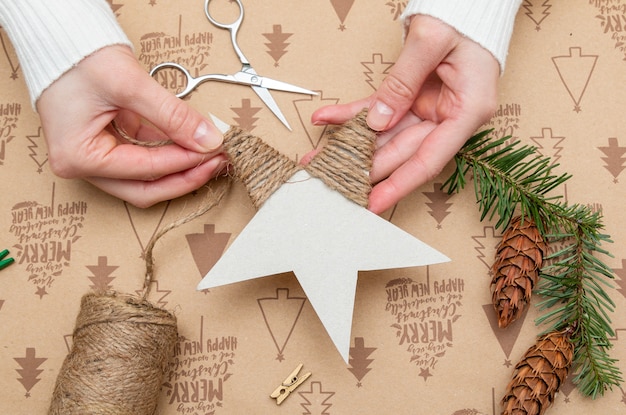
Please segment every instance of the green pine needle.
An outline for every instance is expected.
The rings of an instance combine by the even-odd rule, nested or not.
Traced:
[[[609,338],[614,336],[609,315],[615,307],[605,288],[612,288],[608,281],[614,278],[612,271],[597,255],[612,256],[609,252],[601,247],[603,243],[611,243],[610,237],[602,232],[603,227],[601,215],[582,205],[568,205],[558,196],[548,195],[572,176],[568,174],[555,175],[552,171],[559,164],[553,164],[550,158],[538,155],[535,147],[525,145],[520,146],[518,141],[506,145],[510,137],[490,139],[491,129],[472,136],[455,156],[455,170],[441,187],[449,193],[458,192],[466,186],[468,173],[473,177],[475,194],[482,220],[496,218],[496,228],[504,230],[516,214],[533,219],[544,238],[552,248],[561,247],[544,260],[548,264],[541,271],[541,281],[536,291],[544,300],[537,306],[545,312],[536,322],[547,326],[546,332],[569,328],[574,346],[574,381],[583,394],[595,398],[623,381],[615,359],[610,358],[607,351],[612,347]]]

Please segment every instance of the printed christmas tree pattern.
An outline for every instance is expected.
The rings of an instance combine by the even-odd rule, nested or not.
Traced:
[[[173,291],[159,288],[159,280],[152,280],[150,283],[150,301],[156,306],[162,308],[166,308],[168,303],[166,298]],[[141,297],[144,293],[146,289],[141,289],[135,290],[136,296]]]
[[[257,299],[263,318],[273,342],[277,350],[277,355],[276,360],[281,362],[285,359],[284,355],[284,351],[297,323],[303,308],[306,301],[306,297],[294,297],[290,296],[289,289],[283,288],[276,289],[276,296]]]
[[[498,324],[498,320],[497,315],[494,310],[494,305],[491,303],[483,305],[483,309],[492,330],[505,356],[505,359],[503,365],[510,368],[513,364],[511,357],[511,353],[519,337],[520,332],[525,320],[527,313],[523,313],[516,321],[508,325],[506,329],[501,329]]]
[[[109,259],[105,256],[99,256],[97,265],[86,265],[86,268],[93,274],[88,277],[92,284],[90,288],[97,292],[105,292],[113,289],[111,283],[117,277],[110,275],[120,267],[107,264]]]
[[[34,161],[37,166],[37,173],[43,173],[43,166],[47,163],[48,159],[47,147],[44,138],[42,134],[42,128],[38,126],[37,133],[30,135],[26,135],[26,139],[27,139],[29,143],[27,147],[29,150],[29,157]]]
[[[327,391],[323,390],[322,382],[317,381],[310,382],[309,390],[301,390],[297,393],[302,397],[303,402],[299,405],[305,410],[302,414],[307,415],[331,415],[330,409],[333,405],[330,401],[335,394],[335,392]]]
[[[621,268],[613,268],[612,270],[616,275],[620,279],[616,279],[615,283],[617,287],[616,286],[616,291],[621,294],[626,299],[626,259],[621,259]]]
[[[362,385],[361,381],[368,372],[372,370],[369,366],[375,360],[368,357],[377,349],[373,347],[366,347],[365,342],[363,337],[356,337],[354,340],[354,346],[350,348],[349,368],[348,369],[355,377],[357,380],[357,387],[361,387]]]
[[[566,137],[555,135],[552,128],[546,127],[541,129],[541,135],[531,136],[530,139],[535,145],[537,149],[537,153],[542,156],[550,158],[552,162],[551,165],[553,166],[558,163],[562,156],[562,151],[564,150],[565,138]],[[556,195],[558,191],[565,199],[567,194],[567,184],[566,182],[552,193]]]
[[[561,153],[564,148],[563,146],[565,137],[561,136],[555,136],[551,128],[547,127],[541,129],[541,135],[530,137],[531,141],[535,143],[539,154],[551,158],[555,165],[561,157]]]
[[[604,168],[613,176],[613,182],[618,184],[618,177],[625,168],[624,164],[626,161],[626,147],[620,146],[617,137],[610,137],[608,140],[608,145],[597,147],[605,156],[600,158],[605,162]]]
[[[345,21],[354,3],[354,0],[330,0],[331,3],[340,21],[339,30],[342,31],[346,30]]]
[[[145,251],[146,247],[150,240],[156,233],[161,225],[168,210],[171,202],[167,201],[159,207],[152,208],[149,213],[145,210],[137,208],[126,202],[123,202],[132,231],[140,248],[140,257],[144,260]],[[156,216],[152,212],[157,212]],[[158,212],[160,209],[160,215]]]
[[[45,371],[39,368],[47,359],[47,358],[36,357],[36,348],[28,347],[25,352],[25,356],[14,358],[15,362],[19,365],[19,369],[15,369],[19,375],[17,379],[22,385],[26,391],[25,396],[27,398],[31,396],[30,392],[35,385],[40,381],[39,375]]]
[[[4,32],[0,26],[0,44],[2,47],[3,53],[10,68],[10,79],[14,80],[18,79],[18,74],[20,67],[18,59],[13,48],[8,39],[8,36]]]
[[[241,107],[234,107],[230,109],[238,116],[232,118],[237,126],[246,131],[251,132],[256,126],[256,122],[260,119],[255,115],[263,108],[259,107],[252,107],[250,99],[241,99]]]
[[[316,96],[308,96],[304,98],[292,100],[296,109],[300,123],[306,133],[308,140],[311,145],[311,149],[315,149],[319,147],[320,142],[324,135],[326,130],[326,126],[315,126],[310,121],[312,112],[323,106],[335,104],[339,102],[339,98],[325,98],[322,91],[314,91],[320,94]]]
[[[221,256],[230,238],[231,233],[215,233],[215,224],[205,224],[203,233],[186,234],[186,239],[193,257],[195,263],[201,276],[204,276],[213,266]]]
[[[540,32],[541,28],[541,24],[550,14],[549,10],[552,6],[551,4],[551,0],[524,0],[522,7],[522,12],[530,19],[534,22],[536,26],[535,30]]]
[[[275,63],[274,66],[277,67],[279,66],[279,61],[287,52],[287,47],[291,44],[286,41],[294,34],[292,33],[287,33],[283,32],[282,25],[278,24],[277,25],[273,25],[272,32],[262,34],[269,42],[264,44],[268,49],[267,53],[273,58]]]
[[[107,2],[111,8],[111,9],[117,18],[118,16],[119,18],[120,14],[118,11],[122,6],[123,8],[123,4],[118,4],[114,2],[117,0],[107,0]]]
[[[583,54],[581,47],[570,47],[567,55],[561,55],[552,57],[553,63],[562,82],[574,104],[574,111],[579,112],[582,110],[581,103],[596,65],[598,55],[593,55]]]
[[[451,213],[447,210],[452,206],[452,203],[447,202],[455,195],[442,191],[442,183],[435,182],[433,185],[433,192],[422,192],[430,201],[425,203],[429,208],[428,213],[434,218],[437,223],[437,229],[441,229],[443,220]]]
[[[496,233],[495,226],[483,226],[483,235],[475,235],[471,237],[475,244],[474,248],[477,253],[476,257],[486,268],[487,275],[491,276],[492,273],[491,268],[496,249],[502,237],[501,233]]]
[[[361,65],[365,67],[366,71],[364,73],[366,82],[374,91],[379,87],[389,72],[391,68],[395,62],[391,62],[385,61],[381,53],[374,53],[370,61],[365,62],[361,62]]]

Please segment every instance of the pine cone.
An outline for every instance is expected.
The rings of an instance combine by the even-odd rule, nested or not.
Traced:
[[[552,332],[539,338],[536,344],[529,348],[522,359],[515,367],[515,372],[502,401],[503,407],[502,415],[542,415],[552,403],[557,392],[566,379],[572,363],[574,351],[574,347],[569,338],[569,330],[561,332]]]
[[[547,251],[547,247],[535,223],[528,217],[523,217],[523,224],[521,217],[516,217],[511,222],[497,248],[495,261],[492,267],[493,276],[492,281],[492,299],[498,318],[498,323],[501,328],[506,327],[521,316],[526,306],[530,301],[533,289],[537,281],[544,255]]]

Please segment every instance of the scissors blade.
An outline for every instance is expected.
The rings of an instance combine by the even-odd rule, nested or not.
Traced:
[[[308,89],[304,88],[285,82],[266,77],[256,74],[252,68],[248,68],[231,75],[235,79],[232,82],[245,84],[253,86],[257,86],[268,89],[288,92],[311,95],[319,95],[319,93]]]
[[[277,104],[271,95],[269,90],[261,86],[251,85],[251,87],[254,91],[265,104],[272,112],[283,124],[287,128],[291,131],[293,130],[284,116],[280,110]]]
[[[269,89],[289,92],[302,94],[313,95],[319,95],[319,93],[311,90],[307,89],[288,83],[265,77],[259,76],[260,80],[260,86]]]

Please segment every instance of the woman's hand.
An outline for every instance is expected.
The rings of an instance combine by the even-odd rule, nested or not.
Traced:
[[[226,158],[221,152],[222,135],[211,122],[158,84],[140,65],[130,49],[125,46],[108,46],[87,57],[57,80],[43,92],[36,104],[47,144],[50,167],[55,174],[64,178],[83,178],[97,187],[138,207],[145,207],[183,195],[199,188],[226,166]],[[132,144],[120,137],[110,125],[113,120],[134,139],[145,142],[170,141],[168,145],[150,147]],[[148,120],[151,125],[140,120]]]
[[[341,124],[353,117],[363,108],[369,108],[367,123],[373,129],[382,132],[379,137],[370,175],[374,186],[370,195],[369,209],[376,213],[382,213],[416,188],[436,177],[469,137],[493,115],[497,101],[497,84],[500,73],[499,63],[491,53],[447,24],[433,17],[422,15],[414,15],[411,21],[404,46],[398,59],[376,92],[367,98],[347,104],[322,107],[312,115],[313,124]]]

